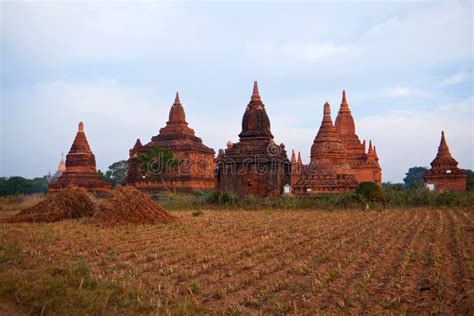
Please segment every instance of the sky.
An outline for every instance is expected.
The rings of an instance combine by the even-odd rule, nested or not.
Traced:
[[[260,93],[270,119],[272,132],[277,143],[284,143],[288,151],[301,151],[304,163],[308,163],[311,146],[322,119],[323,103],[330,102],[334,121],[341,101],[341,92],[345,88],[359,138],[373,141],[376,146],[385,182],[401,182],[408,169],[414,166],[428,166],[435,156],[443,129],[451,152],[461,168],[474,169],[473,58],[473,2],[451,0],[423,2],[368,1],[364,2],[92,2],[0,2],[1,37],[0,56],[0,176],[38,177],[56,170],[62,152],[67,153],[77,131],[77,123],[82,120],[99,169],[104,170],[115,161],[128,158],[128,151],[139,137],[146,144],[165,124],[177,90],[189,124],[206,145],[217,151],[229,141],[237,142],[243,113],[250,99],[254,79],[258,81]]]

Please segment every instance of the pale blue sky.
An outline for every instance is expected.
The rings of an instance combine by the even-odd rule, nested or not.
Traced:
[[[474,169],[473,146],[473,7],[471,1],[419,2],[271,2],[249,3],[186,2],[182,3],[120,2],[1,2],[1,67],[0,176],[40,176],[56,169],[61,152],[67,153],[76,132],[78,122],[82,120],[99,168],[104,170],[115,161],[128,158],[128,151],[138,136],[145,143],[165,125],[175,92],[179,90],[189,124],[207,145],[217,150],[224,147],[228,140],[237,141],[243,112],[250,98],[253,80],[258,80],[261,94],[271,121],[276,142],[283,142],[291,154],[291,149],[300,150],[305,163],[322,118],[322,106],[326,100],[331,102],[334,120],[341,100],[341,90],[346,89],[359,137],[373,140],[377,147],[385,181],[400,182],[409,166],[428,166],[436,154],[441,129],[445,130],[450,149],[462,168]]]

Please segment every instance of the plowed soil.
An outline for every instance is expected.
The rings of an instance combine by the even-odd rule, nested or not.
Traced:
[[[474,212],[447,210],[391,210],[379,212],[346,211],[332,212],[306,211],[283,212],[241,211],[204,211],[204,215],[193,217],[190,212],[171,212],[180,219],[168,225],[137,225],[103,228],[72,220],[48,224],[0,223],[0,242],[17,245],[37,264],[30,266],[5,265],[0,272],[18,275],[31,275],[39,265],[56,266],[82,258],[89,263],[94,277],[101,280],[118,281],[124,287],[139,289],[140,299],[152,305],[158,312],[183,313],[196,313],[200,311],[213,314],[232,313],[255,314],[306,314],[329,313],[373,314],[402,313],[424,314],[433,313],[474,315]],[[8,300],[8,294],[0,293]]]

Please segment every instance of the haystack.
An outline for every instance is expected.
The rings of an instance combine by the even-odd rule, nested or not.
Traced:
[[[84,188],[72,187],[68,187],[46,195],[46,199],[31,207],[25,209],[6,221],[11,222],[54,222],[66,219],[72,219],[84,217],[89,217],[93,216],[96,208],[96,206],[92,198]]]
[[[132,187],[128,187],[117,186],[111,193],[111,198],[101,201],[93,218],[94,222],[104,225],[129,224],[146,224],[167,223],[172,221],[176,218],[172,216],[145,194]]]

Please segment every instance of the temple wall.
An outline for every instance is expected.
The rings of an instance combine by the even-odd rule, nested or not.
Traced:
[[[370,168],[352,168],[353,173],[359,183],[364,182],[373,182],[380,186],[382,185],[381,172],[378,168],[372,168],[368,167]]]
[[[195,190],[210,190],[216,188],[216,180],[214,174],[214,158],[212,154],[207,154],[196,152],[173,151],[173,154],[175,158],[181,161],[180,165],[175,167],[170,171],[166,173],[160,173],[163,181],[154,175],[145,175],[145,179],[134,167],[130,168],[129,175],[128,184],[135,186],[138,189],[149,192],[157,192],[167,190],[183,192],[187,192]],[[132,165],[129,162],[129,167]]]
[[[262,170],[268,170],[265,172],[259,172],[256,165],[239,166],[236,166],[234,171],[233,166],[227,166],[220,168],[218,181],[220,190],[233,192],[240,196],[252,195],[258,197],[271,197],[280,196],[283,192],[283,187],[287,182],[288,176],[288,172],[284,170],[284,166],[279,166],[272,170],[271,166],[259,166],[258,168]]]
[[[435,185],[435,191],[448,191],[446,190],[461,192],[465,192],[466,190],[466,178],[462,178],[458,177],[460,178],[449,178],[431,179],[427,179],[426,183],[431,183]]]

